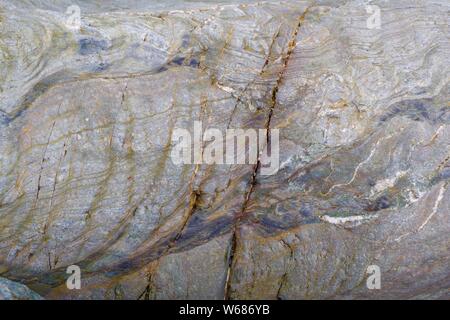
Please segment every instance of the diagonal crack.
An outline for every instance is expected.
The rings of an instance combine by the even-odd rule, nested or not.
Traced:
[[[240,235],[239,224],[241,220],[245,215],[251,196],[255,189],[257,182],[257,177],[261,164],[259,157],[257,163],[254,167],[250,182],[250,186],[245,197],[241,212],[237,216],[232,230],[233,234],[228,255],[228,265],[224,291],[224,299],[229,301],[231,292],[231,284],[233,272],[233,267],[236,262],[236,253],[239,242]],[[299,30],[310,7],[308,7],[298,19],[289,42],[286,53],[283,58],[283,64],[278,76],[276,83],[272,90],[269,110],[265,125],[267,147],[269,144],[271,139],[270,132],[271,122],[274,110],[277,104],[279,89],[282,83],[291,57],[297,44],[297,38]],[[269,62],[267,59],[264,69]]]
[[[161,254],[157,260],[155,266],[148,273],[147,279],[148,283],[143,293],[139,294],[138,300],[142,299],[149,300],[151,296],[154,292],[153,285],[153,276],[159,265],[161,258],[169,254],[171,250],[182,236],[189,223],[189,222],[197,210],[199,206],[201,199],[201,189],[202,183],[197,187],[194,186],[197,175],[200,168],[200,164],[197,164],[192,175],[190,183],[190,194],[189,207],[186,216],[183,221],[178,231],[174,237],[170,240],[167,246]],[[205,110],[207,107],[207,98],[201,100],[201,107],[200,120],[204,120],[201,118],[204,116]],[[203,144],[201,149],[202,157],[203,158],[205,146]]]

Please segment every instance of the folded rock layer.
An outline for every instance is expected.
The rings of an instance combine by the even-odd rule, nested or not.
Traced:
[[[0,1],[0,275],[26,284],[44,297],[54,299],[307,299],[450,298],[449,220],[450,192],[448,187],[450,175],[449,8],[448,1],[372,1],[380,10],[380,28],[370,28],[366,1],[170,1],[166,3],[138,0],[130,7],[126,1],[86,1],[81,7],[81,27],[70,28],[66,11],[71,1]],[[180,128],[191,130],[195,121],[201,121],[204,129],[266,129],[269,143],[274,130],[279,130],[280,169],[273,175],[262,175],[259,164],[210,165],[204,164],[180,165],[172,161],[174,131]],[[81,267],[82,289],[68,290],[66,268],[72,264]],[[381,269],[381,289],[369,290],[366,285],[368,267],[374,265]]]

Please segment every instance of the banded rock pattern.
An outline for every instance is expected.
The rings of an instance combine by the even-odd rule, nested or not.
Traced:
[[[36,293],[32,291],[24,285],[8,280],[9,279],[0,278],[0,300],[42,300],[42,298]]]
[[[65,1],[0,1],[0,275],[26,283],[46,298],[152,299],[341,298],[449,298],[449,261],[449,86],[449,7],[446,1],[374,1],[381,9],[381,29],[367,29],[367,15],[363,1],[248,1],[237,3],[169,2],[166,8],[142,1],[129,8],[121,0],[108,7],[92,0],[83,5],[81,30],[71,30],[66,26]],[[205,128],[263,128],[280,130],[280,170],[272,176],[261,176],[259,165],[175,165],[170,158],[173,130],[192,127],[194,121],[202,121]],[[66,266],[77,264],[83,271],[83,289],[70,291],[65,287]],[[367,266],[377,264],[382,270],[382,290],[367,290],[365,283]]]

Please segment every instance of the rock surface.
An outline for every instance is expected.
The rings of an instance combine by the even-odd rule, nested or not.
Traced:
[[[0,300],[42,300],[42,297],[28,288],[24,285],[0,277]]]
[[[25,283],[48,299],[307,299],[450,298],[449,220],[450,192],[448,187],[450,175],[449,1],[371,1],[381,8],[381,28],[367,28],[366,1],[165,1],[107,1],[85,1],[81,7],[81,29],[68,28],[66,10],[72,1],[0,0],[0,275]],[[272,176],[261,176],[259,165],[175,165],[170,158],[173,130],[192,127],[194,121],[202,121],[207,128],[263,128],[280,130],[280,170]],[[82,269],[82,290],[66,289],[66,267],[75,264]],[[366,288],[367,266],[378,265],[381,271],[381,290]]]

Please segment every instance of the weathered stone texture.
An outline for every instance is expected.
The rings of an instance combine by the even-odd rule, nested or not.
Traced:
[[[82,20],[81,30],[68,29],[64,13],[69,1],[0,1],[0,275],[23,282],[46,298],[145,299],[177,299],[450,298],[449,219],[450,128],[449,59],[450,55],[448,1],[371,1],[381,8],[381,29],[368,29],[365,1],[264,1],[199,2],[170,1],[165,4],[137,0],[132,8],[123,1],[112,1],[109,7],[99,1],[87,1],[81,6]],[[205,128],[263,128],[280,130],[280,170],[272,176],[262,176],[257,165],[175,165],[170,158],[173,131],[177,128],[191,129],[194,121],[202,121]],[[66,266],[78,264],[84,273],[82,290],[66,290]],[[382,290],[366,289],[366,267],[376,263],[382,270]]]

